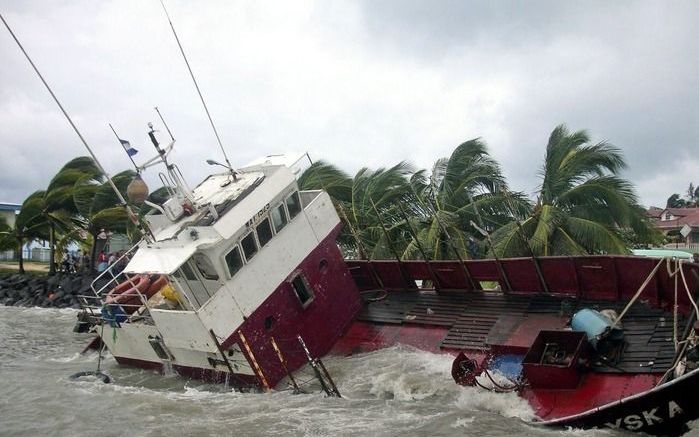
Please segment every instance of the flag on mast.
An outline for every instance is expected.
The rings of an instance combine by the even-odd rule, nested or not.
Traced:
[[[121,139],[117,137],[122,146],[128,155],[130,157],[131,157],[138,153],[138,151],[132,147],[128,141]]]

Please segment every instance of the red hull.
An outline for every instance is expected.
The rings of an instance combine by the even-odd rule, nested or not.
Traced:
[[[540,329],[561,329],[563,303],[571,301],[583,306],[623,307],[656,264],[658,260],[629,257],[546,258],[539,260],[547,293],[531,259],[491,260],[468,261],[462,265],[455,261],[425,262],[390,262],[342,261],[333,240],[329,238],[300,265],[316,290],[316,308],[302,309],[288,284],[282,284],[240,329],[252,345],[252,351],[270,385],[275,385],[285,374],[276,356],[268,346],[271,336],[277,340],[294,370],[307,363],[296,344],[296,319],[301,327],[298,331],[308,343],[315,357],[329,353],[345,355],[404,344],[432,352],[454,354],[464,350],[479,360],[502,354],[524,355]],[[648,347],[628,350],[625,373],[597,369],[586,374],[576,388],[568,390],[526,388],[520,393],[533,407],[542,424],[582,427],[608,426],[657,433],[679,433],[687,420],[699,416],[685,399],[699,388],[699,374],[653,389],[675,355],[668,351],[666,323],[654,321],[668,319],[673,302],[674,280],[662,267],[639,297],[644,306],[637,309],[628,326],[632,347],[638,347],[648,335]],[[360,306],[355,284],[363,291],[377,289],[382,283],[389,296],[385,300],[368,304],[352,324]],[[690,290],[699,290],[699,265],[685,263],[684,268]],[[495,281],[510,292],[484,293],[480,290],[481,281]],[[690,315],[690,301],[680,293],[678,307],[681,316]],[[418,291],[416,281],[432,281],[441,292]],[[264,321],[271,313],[279,320],[295,321],[265,329]],[[324,275],[317,267],[324,258],[330,270]],[[240,342],[236,333],[227,339],[224,347]],[[209,376],[189,370],[189,376]],[[329,293],[330,287],[339,291],[336,296]],[[639,369],[646,361],[654,364]],[[665,413],[661,421],[654,418]],[[341,314],[339,319],[328,314]]]
[[[612,256],[594,256],[577,258],[563,257],[539,259],[543,280],[537,273],[534,259],[521,259],[435,262],[353,261],[347,262],[357,283],[363,291],[378,289],[381,283],[389,293],[385,302],[371,303],[333,351],[340,354],[372,350],[400,343],[435,352],[456,353],[463,350],[480,363],[492,358],[525,355],[540,330],[561,330],[568,320],[561,315],[564,305],[572,302],[581,307],[615,308],[619,313],[660,260],[654,259]],[[682,430],[686,422],[699,416],[688,396],[699,388],[699,373],[671,386],[654,387],[675,359],[671,330],[675,280],[663,265],[640,295],[638,301],[625,319],[627,345],[622,354],[622,368],[618,371],[602,366],[589,370],[572,389],[559,389],[572,381],[549,374],[549,383],[561,387],[554,389],[525,387],[520,393],[534,409],[542,424],[581,427],[611,427],[651,433],[674,434]],[[677,300],[680,329],[684,328],[691,313],[690,301],[682,289]],[[699,291],[699,264],[682,264],[690,291]],[[496,281],[505,293],[485,293],[479,292],[481,281]],[[430,281],[440,293],[414,292],[417,281]]]

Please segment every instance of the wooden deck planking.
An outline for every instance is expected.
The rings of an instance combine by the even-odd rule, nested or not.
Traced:
[[[415,325],[420,326],[440,326],[450,328],[439,347],[449,349],[483,350],[488,348],[488,342],[492,343],[508,335],[508,325],[515,329],[516,323],[506,324],[501,318],[498,330],[492,331],[500,318],[504,316],[515,320],[533,315],[549,315],[568,317],[581,308],[613,309],[620,314],[625,304],[586,299],[578,301],[569,297],[534,295],[505,294],[488,292],[438,293],[427,291],[406,291],[402,292],[390,292],[384,300],[367,304],[359,316],[359,320],[374,323]],[[653,309],[642,303],[636,303],[626,314],[622,322],[627,344],[621,360],[612,367],[604,365],[594,366],[595,370],[601,372],[628,372],[635,373],[664,372],[672,363],[674,355],[672,314],[658,309]],[[684,318],[678,322],[679,332],[684,328]]]

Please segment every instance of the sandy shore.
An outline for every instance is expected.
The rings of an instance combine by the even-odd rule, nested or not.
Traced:
[[[45,263],[40,263],[25,261],[24,266],[25,271],[30,272],[48,272],[49,268],[49,265]],[[18,263],[14,262],[0,262],[0,270],[18,270]]]

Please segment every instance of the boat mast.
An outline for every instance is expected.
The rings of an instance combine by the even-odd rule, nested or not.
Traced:
[[[228,168],[234,180],[237,180],[237,174],[229,160],[226,152],[223,146],[218,132],[216,128],[195,77],[187,58],[170,17],[163,1],[164,0],[159,0],[162,6],[178,46],[188,70],[201,101],[211,126],[219,146],[221,150]]]
[[[118,198],[120,202],[126,209],[129,217],[135,224],[139,224],[137,217],[120,192],[109,175],[103,167],[87,142],[75,124],[34,63],[1,13],[0,19],[8,30],[14,40],[34,70],[73,129],[93,159],[99,170],[106,178],[112,189]],[[143,234],[148,236],[148,233]]]

